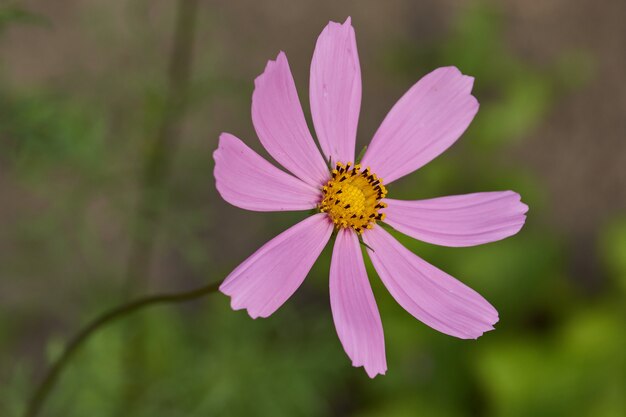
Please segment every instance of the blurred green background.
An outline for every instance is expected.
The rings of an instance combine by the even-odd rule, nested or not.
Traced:
[[[474,248],[445,248],[402,239],[413,251],[481,292],[501,312],[497,329],[476,341],[462,341],[438,333],[413,319],[396,304],[367,265],[384,324],[389,371],[371,381],[362,369],[351,367],[333,328],[327,289],[330,248],[326,249],[300,290],[272,318],[253,321],[243,312],[231,312],[227,297],[219,294],[185,305],[159,307],[139,313],[100,332],[79,354],[60,380],[44,410],[45,416],[364,416],[625,416],[626,174],[626,53],[624,49],[626,4],[621,1],[566,0],[486,2],[424,1],[203,1],[105,0],[2,1],[0,8],[0,416],[17,416],[49,363],[78,328],[100,312],[140,294],[186,290],[219,280],[273,235],[304,217],[304,213],[251,213],[222,202],[214,187],[212,154],[220,131],[231,131],[263,154],[249,118],[253,80],[280,49],[287,53],[303,105],[308,113],[308,71],[315,40],[328,20],[342,21],[351,14],[356,31],[363,76],[363,99],[358,143],[364,146],[396,99],[424,74],[439,66],[454,65],[476,78],[475,93],[482,106],[472,126],[454,147],[418,172],[392,185],[393,196],[412,199],[481,191],[514,189],[531,208],[525,228],[514,238]]]

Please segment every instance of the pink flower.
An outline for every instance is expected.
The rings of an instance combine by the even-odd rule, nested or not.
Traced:
[[[343,25],[331,21],[318,38],[311,65],[310,78],[310,102],[312,117],[322,153],[318,149],[307,127],[286,56],[282,51],[256,80],[252,101],[252,119],[261,143],[271,156],[292,174],[276,168],[231,134],[223,133],[214,154],[216,186],[222,197],[234,206],[255,211],[318,210],[314,214],[272,239],[235,269],[219,288],[230,297],[233,310],[246,309],[252,318],[267,317],[276,311],[300,286],[321,252],[336,231],[330,271],[330,301],[334,322],[342,345],[354,366],[363,366],[370,377],[386,373],[386,359],[382,324],[363,261],[360,239],[367,245],[367,252],[383,283],[398,303],[418,320],[443,333],[465,339],[476,339],[498,322],[498,313],[481,295],[409,251],[379,225],[380,221],[411,237],[435,244],[454,247],[469,246],[500,240],[518,232],[524,224],[527,208],[515,191],[487,192],[412,201],[389,199],[385,185],[415,171],[439,155],[455,142],[470,124],[480,105],[471,93],[474,78],[464,75],[455,67],[439,68],[423,77],[394,105],[375,134],[360,164],[355,164],[355,143],[361,98],[361,76],[354,31],[349,17]],[[334,168],[330,173],[326,161],[331,161]]]

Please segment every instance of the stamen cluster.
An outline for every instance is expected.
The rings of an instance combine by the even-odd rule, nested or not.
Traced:
[[[385,213],[379,213],[380,209],[388,207],[382,200],[388,193],[381,180],[367,168],[362,171],[359,164],[352,166],[351,161],[345,164],[338,162],[332,172],[332,177],[322,189],[323,198],[319,206],[320,212],[327,213],[337,227],[352,228],[359,234],[365,229],[371,229],[377,220],[382,221],[385,217]]]

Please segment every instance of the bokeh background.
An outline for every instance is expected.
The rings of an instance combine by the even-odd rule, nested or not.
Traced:
[[[480,191],[514,189],[530,207],[526,227],[514,238],[474,248],[443,248],[401,238],[412,250],[482,293],[501,312],[497,329],[476,341],[462,341],[437,333],[414,319],[396,304],[367,265],[384,324],[389,371],[371,381],[362,369],[352,368],[336,336],[329,309],[327,280],[331,248],[327,248],[298,293],[270,319],[252,321],[244,312],[230,311],[227,297],[217,294],[185,305],[163,306],[140,312],[103,330],[86,345],[60,380],[44,410],[46,416],[368,416],[625,416],[626,174],[626,24],[626,3],[620,0],[468,1],[276,1],[105,0],[5,1],[0,2],[0,416],[18,416],[45,368],[79,327],[104,310],[139,295],[191,289],[219,280],[273,235],[304,217],[304,213],[251,213],[222,202],[214,187],[212,154],[220,131],[231,131],[263,154],[249,118],[253,80],[280,49],[287,52],[303,105],[308,113],[308,72],[315,39],[329,20],[342,21],[351,14],[357,35],[364,87],[358,144],[365,145],[391,106],[417,79],[438,66],[453,65],[476,78],[475,93],[482,106],[474,122],[459,142],[426,167],[393,185],[394,196],[420,198]]]

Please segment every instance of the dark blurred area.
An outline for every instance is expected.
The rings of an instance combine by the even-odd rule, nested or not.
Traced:
[[[388,416],[625,416],[626,168],[626,1],[472,1],[203,1],[105,0],[0,1],[0,416],[18,415],[44,371],[76,330],[98,313],[141,294],[185,290],[220,280],[263,243],[307,214],[303,213],[252,213],[235,208],[222,201],[214,187],[212,154],[220,131],[230,131],[265,156],[252,127],[249,108],[254,79],[280,50],[286,51],[308,120],[308,78],[310,61],[317,36],[329,20],[340,21],[352,15],[362,68],[363,96],[358,138],[360,147],[368,141],[394,102],[419,78],[439,66],[454,65],[476,78],[474,94],[482,105],[476,119],[458,143],[426,167],[393,185],[394,197],[412,199],[494,190],[515,189],[530,207],[527,224],[519,234],[504,241],[473,248],[443,248],[400,237],[411,250],[483,294],[501,313],[496,329],[476,341],[457,340],[424,326],[399,307],[385,290],[369,264],[368,269],[384,325],[389,371],[373,380],[349,362],[334,331],[328,298],[329,248],[325,250],[300,290],[273,317],[253,321],[243,311],[231,312],[228,297],[218,294],[185,305],[157,307],[134,315],[101,331],[79,354],[57,384],[43,416]]]

